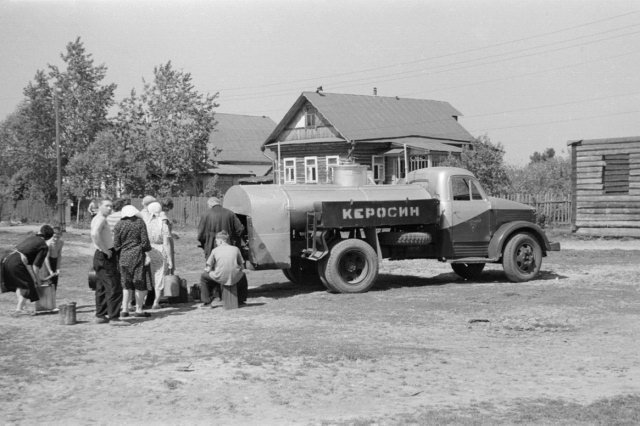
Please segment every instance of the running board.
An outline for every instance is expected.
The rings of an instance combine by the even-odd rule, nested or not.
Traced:
[[[448,259],[445,261],[448,263],[467,263],[471,264],[478,263],[488,263],[497,262],[501,259],[499,258],[493,258],[473,257],[468,257],[470,258]]]

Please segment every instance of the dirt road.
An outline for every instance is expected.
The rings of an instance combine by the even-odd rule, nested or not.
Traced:
[[[455,423],[466,417],[490,423],[513,422],[504,414],[521,405],[575,404],[585,406],[607,397],[640,396],[640,241],[563,239],[563,251],[546,257],[540,278],[529,283],[509,283],[498,266],[489,266],[481,280],[471,282],[458,279],[446,264],[430,261],[384,261],[376,289],[361,295],[332,295],[317,287],[297,287],[287,282],[279,271],[250,272],[249,306],[236,310],[198,308],[195,303],[172,305],[153,312],[149,319],[130,319],[127,326],[93,325],[94,306],[85,281],[89,255],[86,231],[68,234],[58,303],[70,300],[78,302],[78,325],[62,326],[55,315],[11,317],[15,297],[6,293],[0,297],[0,388],[5,396],[0,402],[0,423],[117,424],[387,424],[428,423],[434,412]],[[183,232],[178,242],[178,272],[192,283],[198,278],[201,256],[190,232]],[[5,247],[19,239],[19,234],[0,229],[0,246]]]

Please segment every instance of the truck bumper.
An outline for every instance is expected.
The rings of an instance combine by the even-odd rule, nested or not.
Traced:
[[[560,242],[550,242],[549,244],[548,251],[560,251]]]

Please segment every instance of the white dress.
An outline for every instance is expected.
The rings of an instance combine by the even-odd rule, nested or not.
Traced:
[[[149,255],[151,272],[154,282],[154,288],[157,294],[163,290],[163,277],[169,274],[168,261],[168,254],[163,243],[165,237],[171,237],[169,228],[166,222],[157,216],[152,216],[147,224],[148,235],[152,249],[146,254]]]

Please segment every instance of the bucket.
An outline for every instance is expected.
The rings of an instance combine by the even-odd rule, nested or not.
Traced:
[[[70,302],[59,306],[59,313],[60,315],[59,320],[61,325],[72,325],[76,324],[76,302]]]
[[[200,301],[201,296],[200,295],[200,287],[198,284],[194,284],[190,287],[189,292],[189,296],[192,302],[193,301]]]
[[[356,164],[345,164],[333,167],[333,183],[339,186],[363,186],[367,184],[367,166]]]
[[[56,308],[56,294],[55,287],[51,285],[43,285],[41,286],[36,286],[37,294],[38,292],[39,300],[35,304],[35,312],[51,311]]]
[[[180,293],[181,280],[179,276],[175,275],[166,275],[163,279],[163,288],[164,286],[163,292],[164,296],[169,297],[179,297]]]
[[[93,266],[91,266],[88,273],[88,285],[91,290],[94,291],[96,290],[97,279],[95,269],[94,271]]]

